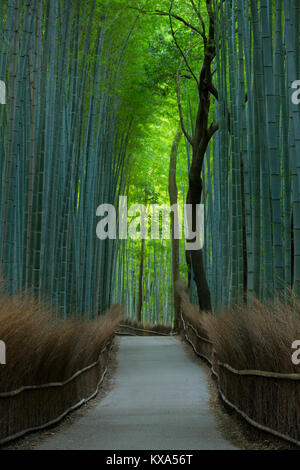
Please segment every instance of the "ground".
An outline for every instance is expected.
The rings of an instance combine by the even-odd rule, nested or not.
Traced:
[[[216,387],[208,366],[201,360],[196,357],[189,346],[178,338],[166,337],[121,337],[116,341],[109,364],[109,372],[96,399],[70,415],[58,425],[45,432],[32,434],[5,448],[10,449],[36,449],[40,450],[53,449],[153,450],[250,449],[289,449],[288,445],[263,433],[255,431],[224,406],[218,396]]]

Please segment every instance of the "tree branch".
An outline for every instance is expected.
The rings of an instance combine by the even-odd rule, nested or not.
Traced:
[[[208,131],[208,135],[209,141],[215,133],[219,128],[219,124],[217,123],[212,123],[209,128]]]
[[[194,10],[197,15],[197,16],[201,23],[202,27],[202,34],[203,39],[206,38],[206,32],[205,23],[199,10],[196,6],[193,0],[190,0],[190,2]]]
[[[143,14],[157,15],[162,16],[170,16],[169,12],[161,11],[162,10],[147,11],[136,7],[130,6],[127,7],[127,8],[135,10]],[[193,25],[185,20],[185,19],[175,14],[171,14],[171,16],[175,19],[179,21],[192,30],[201,36],[203,36],[203,32],[201,31]]]
[[[186,57],[177,40],[176,37],[173,27],[172,18],[172,13],[171,13],[173,5],[173,0],[172,0],[170,5],[169,14],[170,26],[173,39],[177,48],[181,54],[186,65],[189,71],[196,82],[198,87],[199,87],[199,83],[197,78],[191,68]]]
[[[181,17],[180,17],[177,15],[171,13],[165,12],[159,10],[155,10],[155,12],[154,13],[161,16],[170,16],[175,19],[181,22],[186,26],[191,29],[195,32],[203,37],[203,32],[202,32],[194,26],[193,25],[189,23]]]
[[[211,82],[208,87],[209,90],[212,95],[218,100],[218,92],[216,88],[215,87],[212,82]]]
[[[192,137],[190,136],[185,128],[183,116],[182,108],[180,91],[181,77],[180,71],[183,60],[184,59],[182,59],[180,67],[177,72],[177,100],[179,113],[180,119],[181,128],[188,142],[193,146],[194,143]]]

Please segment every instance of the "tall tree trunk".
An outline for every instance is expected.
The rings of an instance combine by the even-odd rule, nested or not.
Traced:
[[[187,260],[189,260],[191,264],[190,269],[191,271],[190,282],[192,282],[192,276],[196,284],[198,299],[200,310],[211,311],[212,308],[211,303],[211,296],[204,268],[203,253],[203,249],[199,250],[191,250],[186,253],[188,253]],[[187,204],[192,205],[192,227],[189,227],[189,231],[195,232],[197,227],[196,223],[197,211],[197,205],[201,204],[202,184],[202,180],[199,175],[198,183],[191,183],[191,176],[190,179],[190,185],[187,197]],[[196,242],[193,239],[189,242]],[[193,189],[197,189],[197,191],[193,191]]]
[[[138,303],[137,318],[138,322],[142,322],[142,317],[143,297],[143,278],[144,264],[145,244],[145,239],[141,238],[141,249],[140,260],[139,281],[139,296]]]
[[[246,221],[246,214],[245,197],[245,193],[244,170],[244,165],[241,159],[241,185],[242,207],[242,230],[243,252],[243,300],[246,305],[247,301],[247,295],[248,273],[248,269],[247,248],[247,244]]]
[[[195,233],[197,228],[197,206],[201,204],[202,188],[202,180],[201,176],[204,158],[210,141],[214,134],[218,129],[218,124],[212,122],[209,126],[209,119],[211,99],[211,95],[218,99],[218,93],[214,86],[212,78],[212,63],[216,55],[214,17],[211,0],[206,0],[206,5],[209,18],[209,34],[207,37],[204,28],[201,34],[204,46],[204,57],[200,73],[198,79],[193,73],[187,61],[187,58],[180,49],[183,55],[183,60],[188,67],[197,85],[199,100],[194,135],[190,136],[185,128],[181,103],[180,92],[180,86],[181,78],[180,71],[178,71],[177,96],[180,119],[182,130],[187,140],[192,147],[192,162],[189,177],[189,187],[187,197],[187,204],[191,205],[192,209],[192,219],[189,223],[189,233]],[[200,310],[211,311],[211,297],[205,273],[202,250],[195,250],[187,251],[187,261],[191,263],[192,272],[197,288],[198,298]],[[175,42],[178,45],[172,25],[171,14],[170,10],[170,21],[172,34]],[[196,241],[190,238],[190,242]]]
[[[180,299],[176,291],[175,286],[176,281],[179,279],[179,260],[180,240],[175,238],[176,230],[178,233],[178,227],[175,231],[175,224],[179,225],[178,224],[178,209],[173,209],[177,212],[171,212],[171,226],[172,248],[172,271],[173,285],[174,307],[174,330],[179,332],[180,326]],[[169,178],[169,190],[170,206],[177,205],[178,193],[176,181],[176,173],[177,161],[178,147],[180,140],[182,136],[182,130],[180,129],[176,134],[174,140],[172,148],[170,157]]]

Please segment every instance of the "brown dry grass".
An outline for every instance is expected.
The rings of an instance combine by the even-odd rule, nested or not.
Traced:
[[[50,382],[65,381],[78,371],[96,361],[104,345],[114,333],[121,319],[122,312],[120,306],[115,306],[104,315],[93,321],[89,321],[85,318],[79,319],[69,319],[65,321],[55,321],[52,314],[47,307],[26,296],[17,296],[11,297],[4,295],[3,290],[0,294],[0,339],[6,343],[7,365],[0,368],[0,392],[10,391],[25,385],[37,385]]]
[[[194,305],[190,302],[188,291],[184,281],[178,280],[176,283],[176,289],[181,299],[181,307],[183,312],[185,316],[194,327],[200,335],[205,338],[210,339],[209,332],[208,332],[211,321],[213,317],[211,314],[204,312],[200,312],[198,306]]]
[[[292,296],[264,304],[252,298],[248,305],[243,304],[236,306],[229,311],[225,311],[220,315],[216,315],[200,312],[198,308],[190,303],[184,284],[178,283],[177,290],[181,298],[181,306],[185,319],[194,326],[199,335],[212,341],[209,345],[198,336],[192,328],[187,328],[187,334],[197,351],[211,361],[217,374],[218,385],[226,399],[258,424],[296,440],[300,442],[300,381],[278,378],[263,377],[256,375],[241,375],[233,373],[222,366],[219,362],[228,364],[238,370],[253,370],[279,373],[300,373],[300,366],[292,363],[292,343],[300,338],[300,302]]]
[[[291,358],[293,352],[291,343],[300,338],[300,302],[294,298],[288,298],[267,303],[263,303],[255,299],[251,299],[248,305],[243,304],[237,305],[230,310],[224,311],[219,316],[204,312],[200,312],[198,307],[190,303],[186,287],[183,281],[178,281],[176,288],[181,298],[181,306],[185,316],[201,335],[205,338],[210,339],[213,343],[217,359],[228,364],[237,369],[254,369],[266,371],[285,373],[300,372],[300,367],[293,364]]]
[[[240,305],[218,316],[210,316],[209,320],[205,322],[205,327],[210,338],[213,342],[217,359],[228,364],[237,369],[252,369],[275,372],[286,373],[300,372],[300,368],[292,363],[292,344],[296,339],[300,339],[300,304],[295,301],[292,305],[279,300],[265,304],[253,299],[251,305]]]
[[[292,363],[292,344],[295,340],[300,338],[300,325],[299,302],[290,302],[276,301],[264,304],[254,299],[248,306],[237,306],[231,310],[215,317],[211,316],[210,321],[205,324],[215,351],[214,359],[227,364],[238,370],[254,370],[278,373],[300,373],[300,366]],[[214,363],[218,376],[219,385],[226,398],[257,423],[300,442],[300,381],[295,380],[268,378],[256,376],[240,376],[232,373]]]

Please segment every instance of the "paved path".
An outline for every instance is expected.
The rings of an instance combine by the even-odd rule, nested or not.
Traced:
[[[114,379],[114,387],[105,398],[89,408],[84,415],[69,426],[43,441],[36,449],[55,449],[152,450],[171,450],[234,449],[232,445],[223,438],[218,429],[215,418],[208,404],[209,394],[206,383],[206,374],[198,364],[192,361],[184,346],[178,339],[167,337],[121,337],[118,355],[118,367]]]

